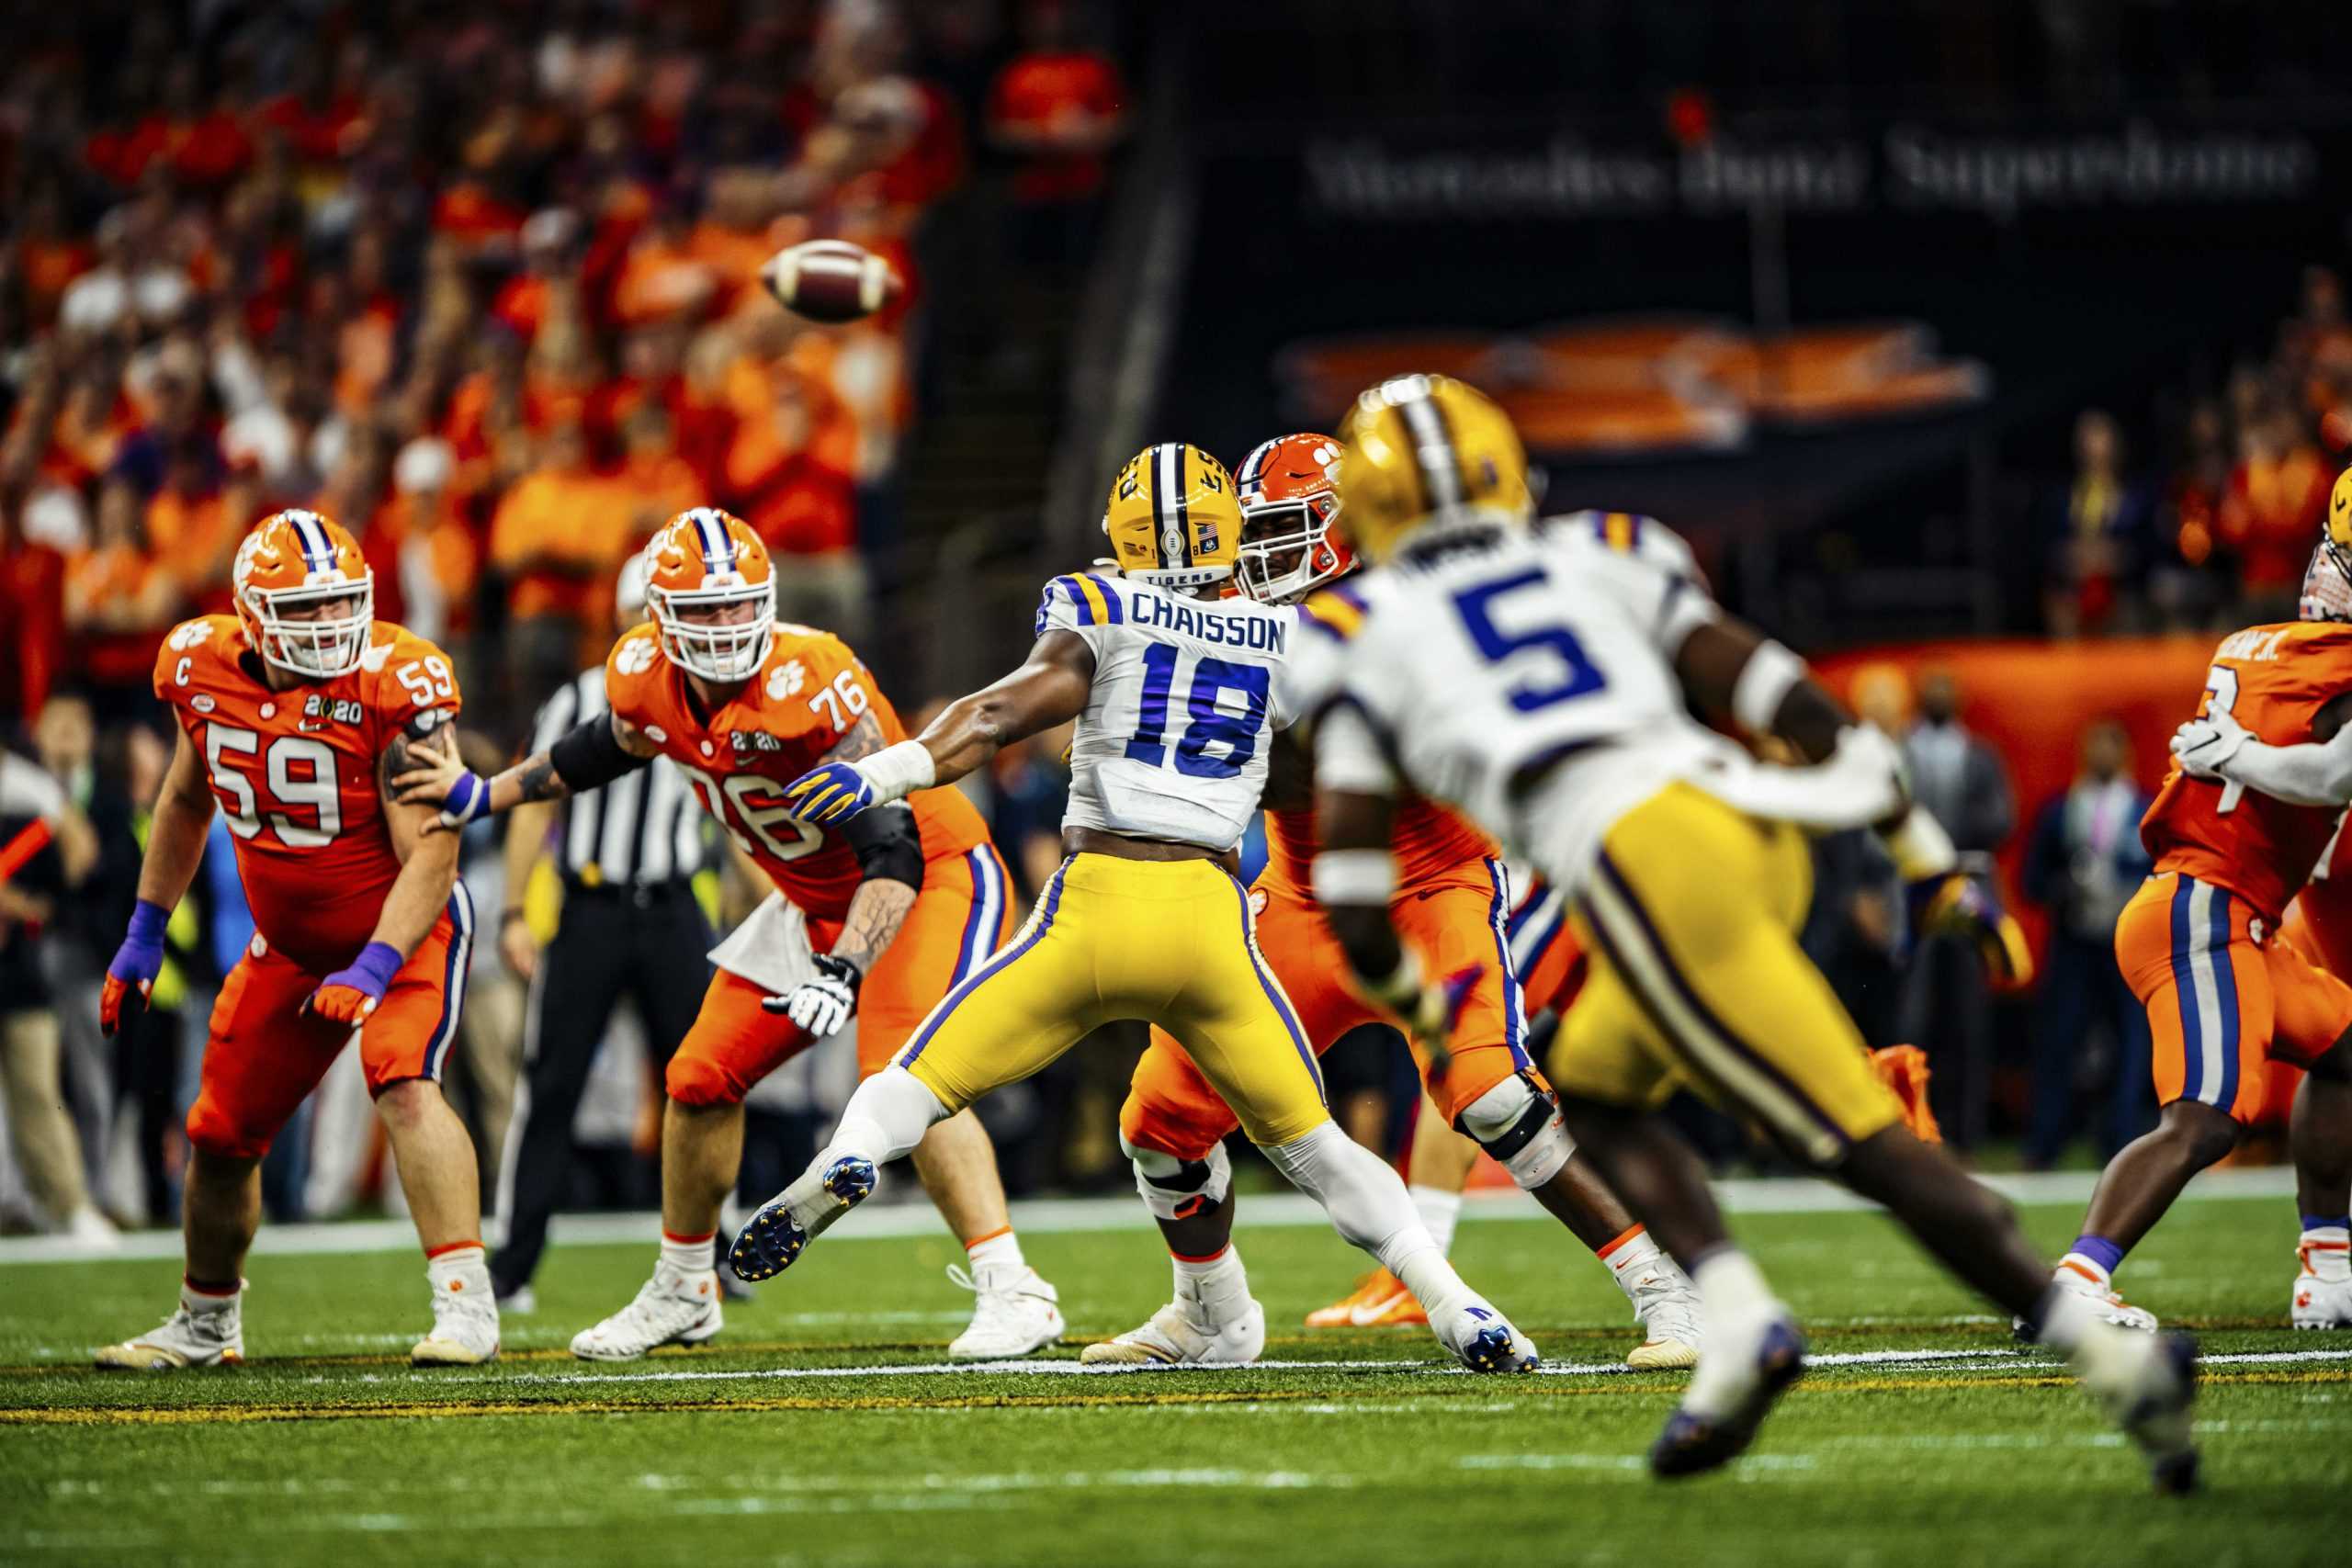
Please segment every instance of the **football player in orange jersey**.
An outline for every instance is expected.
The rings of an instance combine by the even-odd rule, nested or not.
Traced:
[[[2197,942],[2197,910],[2187,911],[2188,942],[2176,925],[2178,1006],[2157,1027],[2156,1077],[2167,1121],[2151,1138],[2162,1139],[2180,1116],[2172,1163],[2211,1163],[2233,1144],[2237,1125],[2263,1103],[2263,1055],[2292,1062],[2307,1072],[2290,1115],[2301,1227],[2290,1317],[2297,1329],[2352,1328],[2352,914],[2335,864],[2352,788],[2352,468],[2337,478],[2302,590],[2300,624],[2245,631],[2225,641],[2211,673],[2205,707],[2173,741],[2183,778],[2170,778],[2143,826],[2143,836],[2167,831],[2175,859],[2158,861],[2208,884],[2211,938]],[[2276,941],[2280,904],[2301,886],[2300,916]],[[2267,964],[2248,985],[2248,951],[2236,938],[2240,923]],[[2089,1240],[2106,1237],[2096,1200]],[[2119,922],[2119,953],[2132,909]]]
[[[2237,631],[2218,647],[2199,713],[2173,740],[2176,761],[2141,827],[2156,869],[2117,920],[2119,966],[2149,1013],[2160,1125],[2117,1154],[2099,1180],[2080,1235],[2057,1269],[2059,1282],[2104,1301],[2112,1320],[2152,1327],[2153,1315],[2117,1298],[2110,1279],[2120,1259],[2160,1218],[2193,1175],[2228,1154],[2265,1100],[2266,1061],[2289,1060],[2308,1072],[2290,1124],[2302,1229],[2291,1315],[2297,1327],[2352,1326],[2352,1270],[2346,1268],[2352,1188],[2352,988],[2278,936],[2287,905],[2324,858],[2352,790],[2352,471],[2335,484],[2326,531],[2308,566],[2299,621]]]
[[[233,565],[234,615],[206,615],[174,629],[160,649],[153,686],[180,723],[176,750],[153,811],[131,924],[101,990],[100,1024],[111,1035],[127,996],[148,998],[162,962],[164,926],[196,874],[215,804],[225,812],[257,934],[220,988],[187,1132],[191,1150],[185,1195],[186,1274],[178,1309],[160,1329],[98,1352],[100,1368],[164,1370],[242,1361],[242,1267],[259,1219],[261,1160],[277,1132],[355,1037],[427,1260],[435,1327],[410,1353],[415,1366],[487,1362],[499,1351],[499,1318],[481,1243],[475,1151],[438,1084],[457,1028],[475,921],[457,870],[458,840],[428,834],[433,811],[394,802],[390,778],[439,750],[461,702],[448,660],[429,642],[373,616],[372,576],[349,533],[316,513],[288,510],[264,519],[243,542]]]
[[[1509,947],[1510,881],[1493,842],[1452,810],[1415,802],[1400,811],[1394,841],[1402,867],[1392,910],[1440,974],[1476,973],[1458,1002],[1448,1061],[1434,1061],[1415,1043],[1429,1097],[1415,1143],[1412,1199],[1442,1251],[1449,1246],[1469,1168],[1482,1145],[1612,1269],[1646,1336],[1627,1359],[1637,1368],[1690,1367],[1698,1358],[1696,1295],[1685,1276],[1573,1152],[1545,1083],[1523,1047],[1528,1019]],[[1172,1255],[1176,1297],[1142,1325],[1081,1353],[1087,1362],[1248,1362],[1262,1350],[1265,1324],[1231,1238],[1236,1206],[1222,1141],[1239,1122],[1170,1033],[1155,1027],[1121,1114],[1121,1140]],[[1325,923],[1306,873],[1316,852],[1312,804],[1304,768],[1277,766],[1267,794],[1270,863],[1250,892],[1259,944],[1318,1054],[1361,1024],[1394,1021],[1350,985],[1345,957]],[[1235,476],[1242,525],[1235,578],[1243,594],[1268,604],[1290,604],[1353,570],[1354,559],[1329,533],[1339,502],[1331,472],[1339,448],[1329,435],[1300,434],[1266,441],[1251,451]],[[1403,1283],[1380,1268],[1339,1309],[1346,1325],[1427,1324],[1427,1314]]]
[[[654,1273],[629,1305],[574,1337],[573,1353],[588,1359],[630,1359],[667,1343],[702,1343],[723,1324],[711,1243],[741,1161],[744,1095],[775,1066],[857,1018],[861,1074],[885,1067],[928,1010],[999,947],[1010,930],[1009,878],[976,809],[954,788],[933,789],[828,831],[795,820],[780,788],[826,760],[855,761],[906,738],[896,713],[850,649],[827,632],[775,621],[772,558],[742,521],[707,506],[677,514],[646,547],[650,620],[616,641],[605,671],[609,711],[488,782],[443,759],[398,781],[406,798],[441,803],[444,825],[603,784],[664,754],[683,771],[707,807],[778,889],[721,947],[700,1014],[667,1067],[662,1156],[663,1232]],[[948,1273],[978,1296],[972,1325],[949,1347],[956,1359],[989,1359],[1023,1355],[1058,1337],[1064,1325],[1055,1291],[1021,1257],[987,1134],[968,1112],[933,1127],[912,1156],[920,1176],[973,1264]]]

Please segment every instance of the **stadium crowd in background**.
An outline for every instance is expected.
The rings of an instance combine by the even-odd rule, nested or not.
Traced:
[[[2279,324],[2272,352],[2234,365],[2220,395],[2187,398],[2174,439],[2150,461],[2131,452],[2118,417],[2104,409],[2085,410],[2075,423],[2071,472],[2042,493],[2037,524],[2048,544],[2043,608],[2046,628],[2055,636],[2128,635],[2154,630],[2212,630],[2294,618],[2297,592],[2333,479],[2352,458],[2352,325],[2340,276],[2327,266],[2306,267],[2296,310]]]

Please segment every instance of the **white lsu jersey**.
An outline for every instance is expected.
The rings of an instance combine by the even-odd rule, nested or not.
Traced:
[[[1279,700],[1315,721],[1317,784],[1385,793],[1403,777],[1423,794],[1461,807],[1514,853],[1534,861],[1571,892],[1609,825],[1672,780],[1747,761],[1743,750],[1690,719],[1671,661],[1689,634],[1721,613],[1688,571],[1689,549],[1667,529],[1643,519],[1627,537],[1623,514],[1579,513],[1536,527],[1475,526],[1427,539],[1393,563],[1329,588],[1303,606],[1307,630],[1283,679]],[[1548,780],[1539,801],[1524,799],[1517,786],[1542,771]]]
[[[1298,612],[1238,598],[1204,602],[1102,571],[1055,578],[1046,586],[1035,626],[1037,635],[1060,628],[1084,638],[1096,660],[1091,694],[1076,724],[1070,761],[1073,780],[1064,824],[1226,852],[1238,847],[1266,784],[1272,731],[1289,724],[1291,712],[1274,694],[1275,679],[1300,637]]]

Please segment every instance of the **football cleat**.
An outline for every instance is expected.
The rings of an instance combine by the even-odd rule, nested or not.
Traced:
[[[977,1294],[974,1314],[967,1330],[952,1341],[947,1350],[952,1360],[998,1360],[1022,1357],[1057,1342],[1066,1327],[1055,1288],[1031,1268],[984,1270],[977,1279],[959,1266],[950,1265],[946,1271],[952,1282]]]
[[[739,1278],[754,1282],[773,1278],[795,1262],[810,1241],[874,1191],[879,1176],[872,1161],[854,1155],[839,1157],[820,1172],[808,1172],[755,1211],[729,1248],[729,1267]]]
[[[1196,1321],[1181,1301],[1164,1304],[1147,1323],[1111,1340],[1084,1347],[1080,1359],[1084,1364],[1248,1365],[1263,1354],[1265,1322],[1262,1306],[1252,1299],[1244,1313],[1230,1322],[1212,1327]]]
[[[637,1359],[657,1348],[670,1344],[698,1345],[717,1336],[723,1328],[723,1314],[715,1270],[685,1275],[659,1267],[628,1306],[574,1337],[570,1348],[581,1359],[620,1361]]]
[[[1746,1383],[1723,1415],[1705,1416],[1679,1405],[1650,1450],[1652,1471],[1661,1478],[1671,1479],[1713,1471],[1746,1450],[1772,1404],[1803,1375],[1804,1341],[1794,1321],[1784,1314],[1765,1322],[1745,1370]]]
[[[432,1295],[435,1323],[431,1332],[413,1347],[410,1354],[411,1365],[416,1368],[481,1365],[497,1358],[501,1346],[500,1317],[495,1296],[438,1290]]]
[[[2086,1344],[2075,1357],[2085,1389],[2108,1410],[2148,1459],[2152,1482],[2160,1493],[2183,1495],[2196,1488],[2199,1461],[2193,1441],[2190,1412],[2197,1390],[2196,1345],[2192,1338],[2177,1332],[2149,1336],[2123,1334],[2111,1345]]]
[[[2298,1250],[2302,1268],[2295,1282],[2290,1299],[2290,1315],[2293,1327],[2299,1330],[2352,1329],[2352,1280],[2322,1280],[2312,1270],[2308,1248]]]
[[[2100,1321],[2113,1325],[2140,1332],[2154,1333],[2160,1325],[2153,1313],[2124,1301],[2107,1281],[2068,1262],[2063,1262],[2053,1270],[2052,1279],[2056,1285],[2090,1301]],[[2012,1318],[2013,1336],[2021,1343],[2034,1343],[2034,1329],[2021,1318]]]
[[[1697,1290],[1680,1269],[1661,1255],[1657,1263],[1645,1269],[1628,1287],[1637,1319],[1645,1329],[1645,1340],[1627,1354],[1626,1364],[1636,1371],[1689,1369],[1697,1365],[1703,1320]]]
[[[1535,1348],[1498,1311],[1473,1294],[1429,1321],[1439,1338],[1472,1372],[1486,1373],[1531,1371],[1541,1362]]]
[[[1429,1319],[1424,1309],[1392,1272],[1384,1267],[1361,1279],[1351,1293],[1338,1302],[1309,1313],[1304,1321],[1308,1327],[1355,1327],[1428,1325]]]
[[[234,1298],[218,1310],[195,1313],[183,1304],[165,1324],[143,1337],[101,1348],[95,1356],[95,1364],[99,1370],[167,1371],[192,1368],[241,1365],[243,1359],[241,1298]]]

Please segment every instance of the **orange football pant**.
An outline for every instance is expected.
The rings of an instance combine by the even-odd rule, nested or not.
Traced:
[[[186,1130],[192,1146],[223,1157],[258,1158],[356,1034],[370,1095],[408,1078],[438,1080],[458,1029],[474,930],[472,905],[462,882],[454,889],[447,909],[392,980],[380,1002],[356,1030],[306,1014],[301,1007],[325,977],[280,954],[258,935],[224,981],[209,1019],[209,1040],[201,1066],[198,1095],[188,1114]]]
[[[1510,911],[1508,880],[1499,862],[1489,859],[1403,890],[1391,902],[1390,914],[1401,939],[1417,952],[1426,975],[1442,978],[1476,966],[1479,975],[1457,1020],[1446,1070],[1434,1074],[1418,1043],[1408,1040],[1430,1096],[1449,1122],[1495,1086],[1518,1072],[1541,1078],[1524,1050],[1525,1011],[1504,932]],[[1261,875],[1249,895],[1261,953],[1292,1004],[1311,1047],[1318,1054],[1362,1024],[1396,1022],[1350,986],[1347,959],[1310,893],[1282,877]],[[1171,1036],[1155,1028],[1121,1110],[1121,1132],[1129,1144],[1190,1160],[1203,1159],[1239,1122]]]
[[[2256,1120],[2266,1100],[2267,1063],[2273,1059],[2307,1066],[2352,1028],[2352,988],[2277,934],[2244,897],[2179,872],[2160,872],[2144,882],[2118,919],[2115,942],[2120,969],[2151,1020],[2154,1082],[2160,1105],[2188,1099],[2213,1106],[2244,1123]]]

